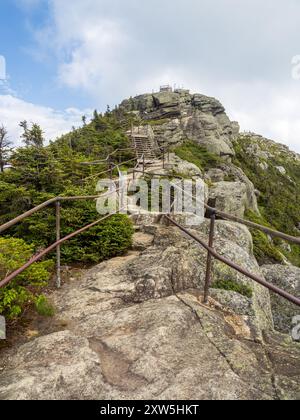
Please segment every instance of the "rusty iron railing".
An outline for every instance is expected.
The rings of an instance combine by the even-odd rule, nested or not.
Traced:
[[[254,228],[268,234],[273,237],[277,237],[289,242],[300,245],[300,238],[294,237],[283,233],[249,221],[223,212],[204,203],[204,206],[210,219],[209,240],[208,245],[203,241],[195,236],[184,227],[172,219],[170,214],[165,216],[167,220],[173,224],[207,250],[208,253],[206,267],[204,293],[204,303],[208,303],[209,291],[211,285],[212,267],[213,257],[239,272],[249,278],[262,285],[268,289],[298,306],[300,306],[300,299],[275,286],[258,276],[253,274],[224,257],[220,255],[214,250],[215,224],[217,216],[222,219],[236,222],[252,228]],[[174,184],[173,187],[183,191],[178,185]],[[173,211],[175,202],[170,207],[171,212]],[[147,175],[154,176],[159,176],[153,173]],[[173,178],[184,180],[179,176]]]
[[[213,247],[214,234],[215,218],[218,211],[213,211],[210,217],[211,221],[209,237],[209,244],[207,245],[203,240],[199,238],[184,227],[171,218],[170,215],[165,215],[166,219],[172,224],[178,228],[197,243],[207,250],[208,254],[206,274],[205,284],[204,303],[208,303],[208,294],[211,284],[211,261],[213,257],[223,263],[265,287],[282,297],[300,307],[300,299],[292,295],[272,284],[268,282],[264,279],[252,273],[217,253]]]
[[[300,245],[300,239],[249,221],[234,216],[218,210],[205,204],[205,207],[208,211],[210,219],[209,242],[207,244],[184,227],[171,218],[171,214],[164,216],[169,222],[178,228],[201,246],[207,250],[208,254],[207,258],[204,293],[204,303],[208,303],[209,292],[211,284],[212,264],[213,258],[218,260],[249,278],[296,305],[300,307],[300,299],[273,285],[262,278],[252,273],[217,253],[213,247],[214,243],[216,217],[233,221],[262,231],[274,237],[278,237],[287,241]],[[60,237],[60,217],[61,201],[68,201],[97,199],[102,196],[57,197],[47,201],[19,216],[13,220],[0,227],[0,233],[1,233],[40,210],[54,203],[56,206],[56,242],[32,258],[27,263],[0,282],[0,288],[4,287],[20,274],[33,264],[51,252],[56,248],[57,254],[57,286],[61,287],[60,276],[60,246],[65,242],[95,226],[95,225],[117,213],[110,214],[94,222],[63,238]],[[137,167],[133,168],[133,180],[137,172],[145,174],[146,168],[145,155],[142,156],[143,171],[138,170]],[[165,150],[161,157],[163,160],[163,167],[165,162]],[[112,178],[112,171],[111,165],[106,173],[110,173]],[[150,176],[156,176],[159,174],[149,173]],[[140,165],[140,159],[136,159]],[[175,177],[181,179],[181,177]]]
[[[55,197],[33,208],[10,221],[0,226],[0,234],[4,233],[8,229],[23,221],[25,219],[53,204],[55,205],[56,227],[56,242],[38,254],[32,257],[28,262],[18,269],[11,273],[4,279],[0,283],[0,288],[4,287],[33,264],[51,252],[56,248],[56,284],[59,289],[61,286],[61,244],[86,231],[112,215],[112,214],[96,221],[83,228],[76,231],[64,238],[61,238],[61,203],[65,201],[92,200],[97,200],[104,195],[95,195],[93,196],[83,196],[61,197]],[[108,169],[96,175],[98,176],[106,174],[109,174],[111,180],[113,177],[113,171],[115,167],[119,169],[119,165],[114,164],[111,157],[119,152],[127,150],[133,150],[133,148],[128,149],[118,149],[108,155],[105,160],[90,163],[88,162],[83,164],[100,164],[107,163]],[[136,156],[135,158],[120,163],[120,166],[130,163],[137,160]],[[145,162],[143,162],[143,169],[145,172]],[[111,193],[115,194],[118,190]]]
[[[63,238],[61,238],[61,203],[65,201],[92,200],[96,200],[104,196],[102,195],[97,195],[93,196],[55,197],[33,208],[12,220],[0,226],[0,234],[41,210],[55,203],[56,227],[56,242],[38,254],[32,257],[28,262],[18,269],[11,273],[4,279],[0,283],[0,288],[4,287],[33,264],[38,261],[51,252],[56,248],[56,284],[59,289],[61,286],[61,245],[65,242],[86,231],[103,221],[112,216],[113,214],[104,217],[82,228]],[[98,176],[106,174],[110,174],[110,179],[113,179],[113,169],[117,167],[120,175],[119,165],[120,166],[136,161],[137,163],[133,170],[133,177],[135,177],[135,169],[142,163],[143,167],[142,171],[145,175],[146,166],[145,155],[142,156],[142,159],[135,158],[121,163],[118,165],[112,162],[111,157],[119,151],[128,150],[130,149],[118,149],[100,163],[107,162],[108,166],[107,170],[95,175]],[[111,192],[114,194],[119,192],[119,190]],[[105,197],[110,194],[105,193]],[[119,209],[120,212],[123,209]]]
[[[0,283],[0,288],[4,287],[8,284],[19,275],[23,273],[25,270],[51,252],[59,247],[65,242],[90,229],[98,224],[103,221],[116,214],[117,212],[104,216],[104,217],[80,229],[57,241],[36,255],[31,258],[28,262],[18,269],[13,272],[3,280]]]

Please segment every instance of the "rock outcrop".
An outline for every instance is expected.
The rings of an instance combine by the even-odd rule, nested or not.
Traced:
[[[153,127],[156,137],[159,143],[173,145],[179,144],[188,139],[192,140],[201,145],[205,146],[207,150],[216,154],[231,157],[235,154],[232,145],[232,140],[239,134],[239,125],[235,122],[231,122],[225,112],[225,109],[219,101],[213,98],[198,94],[191,94],[186,90],[176,90],[173,92],[164,92],[141,95],[122,102],[120,109],[129,112],[138,113],[143,120],[150,121],[157,120]]]
[[[41,335],[10,353],[0,377],[0,399],[93,399],[97,400],[132,399],[212,399],[217,400],[236,399],[299,399],[300,372],[299,367],[300,348],[282,336],[272,332],[269,295],[262,288],[254,286],[249,279],[239,279],[253,288],[253,298],[249,299],[233,291],[211,290],[212,297],[208,306],[202,305],[202,293],[205,268],[206,252],[183,236],[175,228],[153,225],[144,228],[137,234],[134,242],[141,251],[133,251],[126,256],[113,259],[91,269],[79,280],[75,279],[53,294],[51,298],[57,309],[56,325],[62,325],[61,330]],[[260,271],[252,254],[252,242],[248,229],[233,223],[218,221],[216,247],[218,251],[255,272]],[[195,233],[207,239],[208,222]],[[217,279],[223,269],[217,265],[214,271]]]
[[[262,266],[262,271],[267,281],[296,296],[300,296],[300,268],[291,266],[269,265]],[[300,310],[292,304],[287,302],[287,301],[279,296],[272,294],[271,297],[272,310],[275,327],[278,331],[289,335],[293,327],[293,318],[300,315]]]

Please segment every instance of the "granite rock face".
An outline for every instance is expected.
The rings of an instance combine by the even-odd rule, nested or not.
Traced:
[[[219,210],[226,211],[230,210],[237,216],[243,217],[245,210],[249,209],[258,213],[257,199],[254,186],[242,170],[231,163],[231,159],[235,154],[233,144],[239,134],[239,127],[238,123],[230,121],[223,106],[217,99],[199,94],[192,94],[186,90],[176,90],[172,92],[163,92],[141,95],[122,102],[120,106],[122,110],[133,113],[152,126],[155,139],[160,146],[175,146],[183,143],[187,140],[193,141],[202,146],[209,152],[222,157],[223,163],[221,161],[218,169],[211,169],[207,174],[203,174],[195,165],[180,160],[176,157],[172,159],[171,165],[175,171],[183,176],[193,177],[198,175],[215,184],[211,188],[209,196],[212,200],[216,199],[216,205]],[[233,179],[234,184],[228,184],[228,178]]]
[[[230,121],[221,103],[217,99],[198,94],[192,94],[186,90],[176,90],[173,92],[163,92],[141,95],[122,102],[120,108],[128,112],[138,113],[143,120],[150,121],[156,120],[159,124],[153,126],[156,138],[160,144],[176,145],[182,143],[185,139],[193,140],[200,145],[205,146],[207,150],[213,153],[230,157],[234,156],[234,151],[232,145],[232,141],[239,133],[239,128],[238,123]]]
[[[270,265],[266,265],[261,267],[263,273],[267,281],[296,296],[300,296],[300,268],[292,266]],[[272,311],[275,327],[279,331],[288,335],[293,327],[293,318],[300,315],[300,310],[293,304],[288,302],[284,299],[274,294],[271,294],[271,299]]]
[[[245,210],[250,206],[247,200],[247,196],[246,185],[242,183],[238,182],[227,182],[223,181],[215,183],[211,188],[209,196],[214,203],[214,207],[229,214],[239,217],[244,217]]]
[[[68,330],[41,337],[20,347],[16,355],[11,357],[6,368],[0,376],[0,400],[118,400],[133,400],[148,399],[171,400],[267,400],[299,398],[299,355],[299,348],[283,341],[280,336],[271,333],[265,337],[266,344],[262,345],[251,340],[242,319],[225,310],[203,307],[193,293],[182,293],[177,296],[145,302],[139,305],[113,307],[83,318],[83,329],[79,333],[71,330],[71,323]],[[105,297],[97,292],[93,299],[99,301]]]
[[[264,329],[263,324],[268,324],[266,313],[263,321],[252,301],[234,292],[212,290],[209,305],[202,305],[202,293],[206,254],[201,248],[193,245],[173,228],[152,225],[144,228],[148,246],[142,253],[135,251],[126,256],[113,259],[89,270],[78,280],[74,280],[53,294],[51,298],[57,309],[56,322],[64,326],[61,330],[35,338],[11,352],[0,375],[0,399],[11,400],[64,400],[94,400],[139,399],[256,400],[299,399],[300,372],[299,368],[300,348],[285,337]],[[218,221],[216,247],[224,255],[231,256],[253,270],[260,271],[251,254],[252,248],[251,237],[244,227],[231,223]],[[269,305],[268,297],[255,290],[257,304],[261,310]],[[208,227],[206,223],[195,233],[205,238]]]

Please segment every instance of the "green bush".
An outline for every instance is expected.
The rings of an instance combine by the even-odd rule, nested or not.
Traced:
[[[38,290],[47,285],[53,268],[53,262],[50,260],[34,264],[15,279],[10,284],[4,288],[0,289],[0,314],[5,316],[10,319],[18,317],[22,312],[23,308],[28,304],[33,302],[34,297]],[[25,243],[24,240],[12,238],[0,238],[0,278],[4,278],[10,273],[14,271],[28,261],[34,253],[34,247]]]
[[[149,120],[145,120],[145,125],[158,126],[165,124],[171,121],[170,120],[169,118],[165,118],[163,119]]]
[[[39,295],[41,296],[36,297],[35,302],[35,306],[37,313],[45,317],[53,317],[55,313],[55,309],[53,306],[44,295]]]
[[[269,264],[274,264],[278,263],[283,264],[284,260],[282,253],[275,247],[266,234],[259,230],[254,229],[250,229],[253,239],[254,250],[254,254],[257,260],[260,265]]]
[[[206,170],[210,168],[218,166],[220,164],[221,160],[220,156],[207,151],[207,149],[199,145],[192,141],[187,141],[180,146],[175,148],[175,154],[182,159],[194,164],[202,170]]]
[[[239,283],[233,280],[229,280],[225,279],[223,280],[219,280],[213,283],[212,288],[215,289],[219,289],[236,292],[248,298],[252,298],[253,294],[253,292],[250,287]]]
[[[130,247],[133,230],[132,224],[129,218],[123,215],[120,216],[116,215],[111,218],[96,226],[62,245],[62,260],[63,264],[75,263],[79,262],[88,264],[93,263],[97,263],[120,254]],[[31,243],[40,248],[44,248],[55,242],[56,238],[56,229],[55,210],[54,206],[51,206],[38,212],[25,220],[9,231],[10,234],[16,237],[24,239],[27,243]],[[101,218],[96,209],[96,205],[95,200],[80,200],[76,201],[63,201],[61,205],[61,237],[64,237],[93,222]],[[78,196],[95,195],[95,191],[93,187],[67,187],[60,196]],[[51,198],[51,195],[39,194],[35,199],[34,206],[48,199]]]
[[[293,236],[299,236],[299,232],[296,229],[300,219],[300,208],[299,204],[300,190],[300,166],[299,161],[291,153],[274,143],[263,140],[258,141],[258,147],[269,155],[269,158],[260,157],[254,158],[252,152],[254,139],[250,136],[241,136],[234,144],[236,155],[234,163],[242,169],[260,192],[258,201],[260,209],[264,222],[260,223]],[[279,255],[278,249],[271,244],[272,250],[266,235],[254,234],[255,246],[255,251],[260,259],[263,254],[267,255],[269,261],[281,262],[283,257]],[[300,246],[291,244],[292,252],[281,251],[289,259],[292,264],[300,266]],[[287,173],[283,174],[278,171],[279,166],[285,167]],[[267,167],[263,168],[261,163],[267,163]]]
[[[124,254],[132,245],[132,236],[134,232],[133,226],[131,220],[125,215],[118,214],[113,216],[65,244],[62,248],[62,259],[66,262],[100,263],[98,262]]]
[[[276,242],[269,239],[269,238],[265,233],[257,229],[249,228],[252,235],[254,249],[253,247],[254,254],[257,260],[260,265],[267,264],[283,264],[284,260],[283,254],[279,251],[275,244]],[[271,228],[270,224],[266,222],[263,218],[252,211],[248,210],[245,214],[246,219],[255,223]]]

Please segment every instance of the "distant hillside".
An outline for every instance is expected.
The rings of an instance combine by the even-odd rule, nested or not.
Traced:
[[[295,236],[300,236],[300,155],[289,150],[286,146],[279,144],[255,134],[241,134],[234,143],[234,148],[236,153],[235,164],[240,166],[259,191],[258,204],[263,219],[268,222],[276,229]],[[300,266],[300,252],[299,247],[295,246],[290,251],[289,246],[282,245],[281,249],[286,256],[296,264]]]

